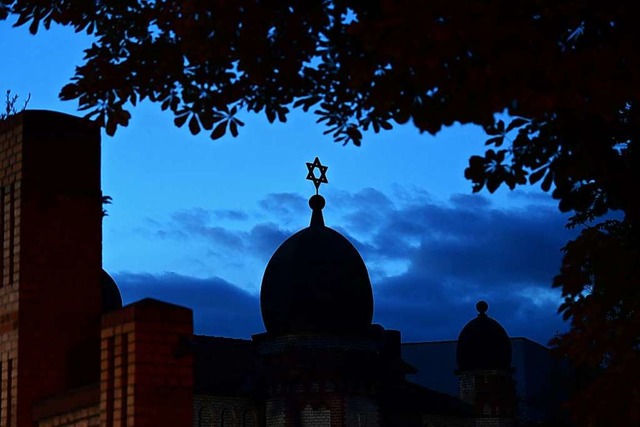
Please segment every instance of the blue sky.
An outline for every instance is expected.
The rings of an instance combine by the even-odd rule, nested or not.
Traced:
[[[463,175],[469,156],[483,151],[484,134],[474,126],[453,126],[434,136],[419,133],[409,124],[384,133],[367,135],[362,147],[342,146],[324,135],[311,114],[294,113],[286,124],[269,124],[263,116],[245,115],[240,137],[211,141],[207,135],[191,136],[187,129],[175,129],[171,116],[160,111],[159,106],[143,103],[132,111],[133,117],[128,128],[119,129],[115,137],[103,136],[102,191],[114,199],[104,223],[103,264],[119,284],[126,303],[148,295],[193,307],[197,333],[245,338],[263,331],[258,300],[261,277],[270,255],[287,236],[308,225],[310,214],[306,200],[315,192],[312,183],[306,180],[306,162],[317,156],[328,166],[329,185],[320,188],[328,203],[324,211],[326,224],[340,231],[356,245],[368,266],[373,286],[376,307],[374,321],[401,330],[406,341],[454,339],[464,324],[475,315],[475,301],[486,298],[490,304],[489,314],[499,320],[512,336],[526,336],[543,343],[566,327],[555,313],[561,295],[549,287],[560,261],[560,249],[572,234],[563,227],[566,217],[560,214],[551,198],[536,188],[473,194]],[[79,64],[90,39],[59,27],[32,37],[25,28],[12,28],[9,22],[0,22],[0,90],[32,95],[28,108],[56,110],[78,115],[76,103],[58,101],[57,94]]]

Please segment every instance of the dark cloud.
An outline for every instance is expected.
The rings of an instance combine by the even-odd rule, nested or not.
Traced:
[[[158,225],[158,229],[155,234],[158,238],[168,239],[172,238],[181,239],[203,238],[217,242],[222,245],[239,250],[243,250],[243,243],[241,237],[231,230],[218,226],[210,225],[211,219],[211,213],[201,208],[194,208],[177,211],[171,215],[171,223],[164,225]]]
[[[452,206],[456,208],[467,210],[477,210],[486,209],[491,207],[491,203],[489,199],[483,196],[476,194],[455,194],[450,196],[449,200]]]
[[[371,203],[366,202],[351,209],[343,218],[344,223],[336,228],[352,240],[363,252],[365,259],[375,262],[379,259],[401,259],[410,262],[414,267],[442,275],[469,278],[482,277],[483,282],[490,280],[533,281],[548,280],[550,271],[554,274],[560,263],[560,248],[575,234],[564,227],[567,218],[548,206],[539,206],[506,210],[493,208],[487,198],[477,195],[454,195],[449,204],[436,203],[420,198],[395,207],[385,201],[383,212],[375,222],[368,222],[365,233],[359,231],[359,218],[370,216]],[[369,192],[376,199],[380,198],[374,192]]]
[[[238,210],[227,210],[223,209],[221,210],[215,210],[213,213],[216,219],[222,219],[222,220],[226,219],[236,221],[247,221],[250,217],[246,212]]]
[[[171,237],[178,238],[204,239],[214,247],[227,251],[233,251],[257,257],[261,259],[268,258],[282,241],[291,234],[288,230],[281,229],[275,223],[260,223],[252,227],[249,231],[235,230],[211,224],[211,214],[200,208],[194,208],[177,212],[171,215],[171,222],[157,231],[157,236],[163,238]]]
[[[217,277],[202,279],[169,273],[159,275],[124,273],[113,274],[126,304],[133,302],[146,297],[150,297],[191,308],[194,313],[194,326],[197,333],[212,335],[249,338],[252,334],[264,331],[260,313],[258,296],[247,292]]]
[[[559,291],[550,289],[551,282],[560,267],[561,247],[576,234],[564,228],[566,218],[547,205],[505,210],[492,207],[489,199],[478,195],[456,195],[446,204],[436,204],[423,197],[414,200],[406,199],[402,205],[394,207],[384,203],[385,214],[369,231],[369,238],[355,240],[369,266],[392,260],[406,260],[406,269],[403,273],[374,279],[376,295],[376,320],[388,326],[401,329],[406,340],[455,339],[462,326],[475,315],[475,302],[483,298],[490,302],[492,315],[503,323],[511,335],[523,335],[545,343],[559,330],[567,329],[555,311],[561,300]],[[352,222],[360,213],[353,210],[345,219]],[[344,228],[352,230],[352,223]]]
[[[308,210],[307,204],[307,200],[299,194],[295,193],[272,193],[259,202],[259,207],[267,213],[281,217],[296,216]]]
[[[548,281],[557,270],[560,264],[560,249],[572,235],[564,226],[564,219],[550,209],[541,208],[534,210],[503,211],[494,209],[475,211],[453,208],[444,210],[442,218],[435,218],[430,215],[429,209],[425,209],[419,221],[426,225],[419,249],[413,252],[412,262],[416,268],[466,280],[478,280],[484,283],[509,281],[514,283]],[[437,229],[438,233],[430,233],[429,229]]]
[[[283,229],[272,223],[262,223],[253,227],[246,237],[251,244],[253,256],[256,256],[266,264],[277,248],[281,244],[292,234],[292,231]]]
[[[552,279],[559,270],[562,246],[576,234],[565,228],[566,216],[560,215],[550,203],[537,203],[537,196],[526,200],[530,203],[521,208],[499,209],[493,206],[490,199],[481,195],[454,195],[445,203],[435,203],[425,192],[416,192],[414,197],[402,189],[401,197],[388,197],[375,189],[367,189],[354,194],[339,194],[340,208],[345,210],[342,225],[336,228],[348,237],[363,255],[371,273],[376,299],[376,321],[390,327],[401,329],[406,340],[455,339],[463,325],[476,315],[474,304],[481,298],[491,303],[491,315],[503,323],[511,335],[529,337],[545,344],[557,332],[567,328],[556,312],[561,301],[560,292],[551,288]],[[388,262],[404,265],[404,272],[384,274]]]
[[[476,302],[481,299],[489,301],[490,307],[488,314],[500,322],[511,336],[525,336],[544,344],[558,331],[566,331],[566,326],[556,312],[560,294],[546,288],[537,290],[522,286],[504,287],[497,286],[489,287],[479,284],[460,282],[444,283],[431,279],[410,273],[387,279],[377,285],[375,321],[387,327],[401,330],[404,341],[421,341],[451,339],[456,339],[463,326],[478,314],[475,309]]]
[[[507,193],[507,198],[514,200],[521,200],[535,205],[539,205],[543,204],[549,206],[557,206],[558,202],[551,197],[550,193],[546,193],[538,191],[531,191],[521,190],[519,191],[511,191]]]
[[[534,196],[525,207],[503,209],[493,206],[489,198],[479,195],[454,195],[445,203],[434,202],[426,192],[397,188],[395,193],[388,195],[374,189],[365,189],[356,193],[334,192],[328,196],[325,210],[338,219],[337,224],[328,224],[350,239],[363,256],[371,274],[376,300],[376,321],[387,327],[401,329],[406,340],[454,339],[467,321],[475,316],[475,302],[480,299],[486,299],[491,305],[489,314],[501,322],[512,336],[526,336],[545,344],[556,331],[567,329],[555,311],[561,301],[559,292],[549,287],[560,265],[562,246],[576,234],[563,227],[567,219],[548,203],[537,203]],[[269,194],[259,205],[269,216],[269,222],[259,222],[248,230],[232,230],[212,225],[211,220],[215,215],[196,209],[176,213],[164,233],[170,235],[204,239],[219,250],[234,253],[241,262],[264,266],[277,247],[296,230],[280,227],[291,219],[297,224],[306,224],[309,212],[305,198],[294,193]],[[237,314],[213,307],[220,299],[210,298],[204,306],[198,297],[201,309],[214,318]],[[212,279],[216,293],[227,292],[234,285]],[[237,312],[253,307],[254,312],[245,314],[249,317],[259,315],[256,304],[236,306]]]
[[[328,200],[329,207],[326,209],[336,209],[345,213],[342,218],[349,226],[349,231],[356,233],[366,233],[377,228],[384,220],[387,213],[395,209],[394,203],[386,195],[379,191],[371,188],[367,188],[355,193],[337,192]]]

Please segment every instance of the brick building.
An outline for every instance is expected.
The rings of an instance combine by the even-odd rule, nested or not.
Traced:
[[[459,359],[460,397],[436,391],[405,380],[417,371],[401,357],[400,332],[372,324],[373,300],[367,269],[358,252],[346,238],[323,224],[324,199],[318,195],[311,197],[311,225],[290,237],[275,252],[266,269],[261,289],[261,308],[266,330],[246,340],[194,335],[191,309],[147,298],[123,307],[117,286],[101,266],[100,130],[90,122],[63,114],[44,111],[25,111],[0,123],[0,239],[3,256],[0,265],[0,427],[267,426],[512,426],[515,416],[510,346],[506,332],[479,307],[480,315],[463,329]],[[484,353],[482,364],[474,363],[473,354]]]

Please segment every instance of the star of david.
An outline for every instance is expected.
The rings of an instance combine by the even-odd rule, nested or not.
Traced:
[[[316,194],[318,194],[319,187],[323,183],[327,184],[328,182],[326,176],[326,172],[328,169],[328,167],[321,164],[319,159],[317,156],[312,163],[308,162],[306,163],[308,170],[308,174],[306,179],[311,180],[313,182],[316,189]],[[320,176],[316,178],[315,172],[316,167],[320,172]]]

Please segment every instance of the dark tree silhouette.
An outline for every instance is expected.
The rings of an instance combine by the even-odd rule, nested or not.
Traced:
[[[26,109],[30,100],[30,93],[25,99],[20,107],[18,106],[19,94],[12,94],[11,90],[6,90],[5,95],[4,109],[0,113],[0,120],[3,120],[10,116],[18,113]]]
[[[632,1],[600,2],[595,9],[582,1],[494,1],[334,0],[276,1],[118,0],[83,1],[0,0],[0,19],[13,15],[33,33],[56,22],[96,36],[71,82],[61,90],[62,99],[74,100],[113,135],[117,127],[129,124],[129,106],[147,98],[173,113],[176,126],[186,125],[194,135],[204,129],[216,140],[228,132],[235,136],[243,124],[236,116],[241,111],[264,113],[269,121],[285,121],[291,108],[311,109],[337,142],[361,144],[364,130],[380,131],[411,121],[419,130],[434,133],[455,122],[481,124],[489,136],[485,154],[472,157],[465,173],[477,190],[537,183],[559,201],[559,209],[573,213],[569,225],[583,228],[579,237],[566,245],[562,268],[553,285],[561,288],[565,299],[559,310],[571,321],[571,331],[553,342],[579,366],[593,373],[575,402],[574,415],[587,425],[629,425],[640,422],[640,292],[637,184],[640,180],[639,153],[640,33]],[[512,119],[508,124],[495,118],[496,113],[506,111]],[[600,222],[611,211],[620,211],[619,219]]]

